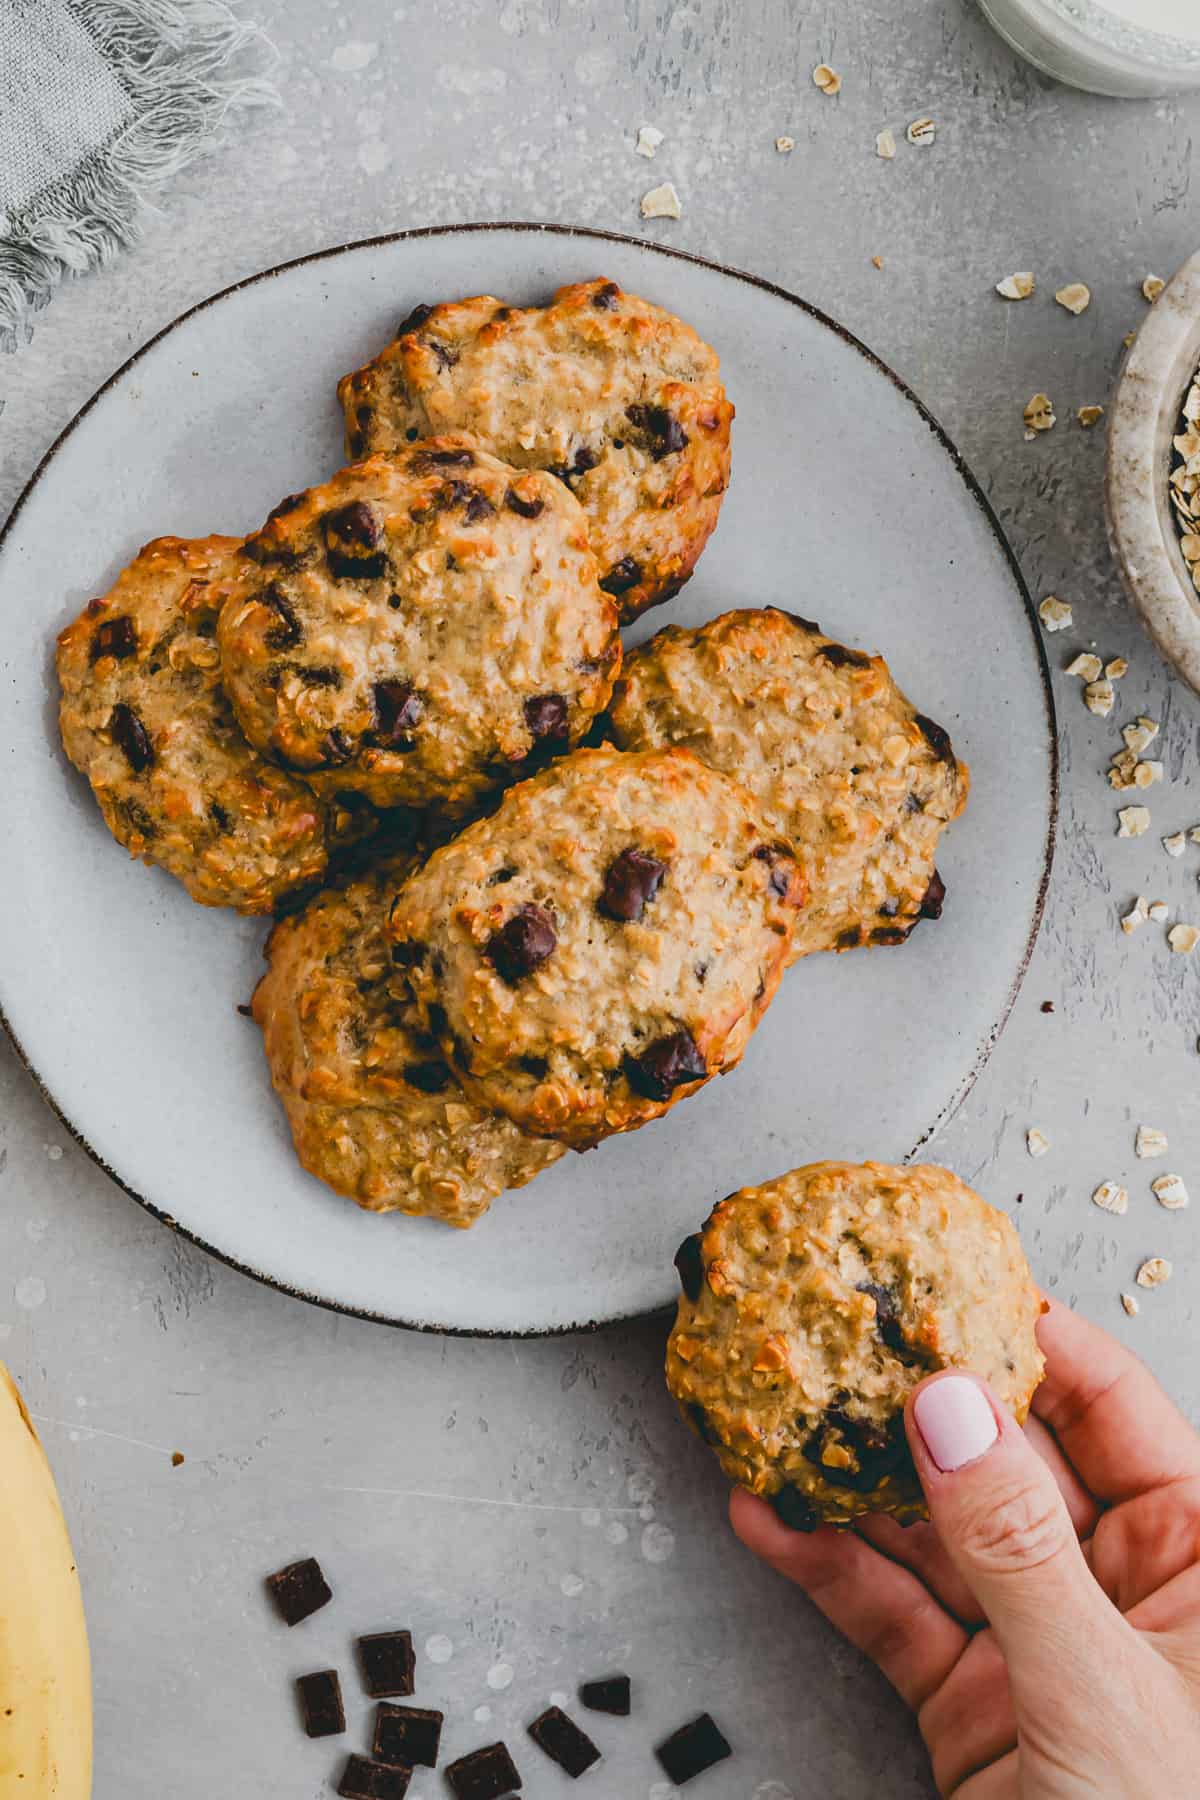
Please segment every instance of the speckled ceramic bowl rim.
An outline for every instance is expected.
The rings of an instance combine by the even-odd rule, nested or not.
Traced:
[[[903,379],[851,331],[817,307],[775,282],[674,247],[598,228],[533,221],[486,221],[417,228],[355,240],[289,259],[230,284],[189,307],[150,337],[95,390],[45,452],[0,530],[0,549],[32,492],[58,452],[97,402],[161,340],[197,313],[250,286],[274,278],[294,268],[386,244],[452,234],[500,232],[545,233],[591,241],[618,243],[698,265],[751,286],[792,304],[832,332],[881,372],[913,407],[950,458],[1002,554],[1029,617],[1045,709],[1050,778],[1044,862],[1026,945],[1014,980],[984,1048],[949,1110],[957,1111],[978,1078],[1011,1013],[1031,959],[1041,924],[1050,880],[1059,809],[1060,773],[1056,713],[1049,667],[1032,599],[1014,552],[984,490],[945,429]],[[25,1052],[2,1006],[0,1020],[21,1062],[65,1130],[107,1176],[147,1212],[221,1264],[282,1293],[333,1312],[400,1329],[467,1338],[538,1338],[597,1331],[645,1319],[671,1317],[672,1308],[616,1314],[595,1320],[525,1331],[474,1329],[407,1320],[336,1302],[285,1282],[220,1250],[124,1182],[65,1114]]]
[[[1200,694],[1200,597],[1187,570],[1168,493],[1173,436],[1177,433],[1183,397],[1200,363],[1200,250],[1181,267],[1148,312],[1126,358],[1111,411],[1107,441],[1106,506],[1110,543],[1130,598],[1159,649]]]

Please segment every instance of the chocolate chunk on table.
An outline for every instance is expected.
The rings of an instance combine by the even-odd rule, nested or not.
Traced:
[[[483,1747],[447,1766],[445,1773],[446,1779],[457,1800],[502,1800],[521,1788],[521,1778],[504,1744],[498,1742]]]
[[[299,1677],[296,1682],[306,1735],[313,1738],[339,1734],[345,1731],[346,1723],[339,1677],[336,1669],[327,1669]]]
[[[592,1740],[557,1706],[551,1706],[527,1727],[528,1734],[549,1757],[557,1763],[573,1778],[577,1778],[601,1758],[601,1753]]]
[[[412,1772],[407,1766],[379,1763],[357,1754],[351,1754],[345,1766],[336,1792],[344,1800],[405,1800]]]
[[[585,1708],[618,1716],[629,1716],[631,1709],[631,1681],[627,1675],[619,1674],[585,1683],[579,1687],[579,1698]]]
[[[682,1785],[732,1754],[730,1746],[709,1714],[704,1713],[678,1730],[655,1749],[655,1755],[671,1781],[677,1785]]]
[[[332,1592],[317,1561],[311,1557],[293,1563],[266,1578],[266,1585],[280,1615],[288,1626],[294,1626],[327,1604],[332,1599]]]
[[[440,1711],[385,1703],[378,1706],[373,1751],[375,1756],[385,1762],[436,1766],[444,1714]]]
[[[398,1630],[362,1636],[356,1641],[363,1680],[368,1695],[377,1699],[400,1695],[411,1695],[414,1691],[415,1659],[410,1631]],[[408,1069],[405,1077],[412,1082],[413,1070]],[[412,1084],[422,1086],[421,1081]]]

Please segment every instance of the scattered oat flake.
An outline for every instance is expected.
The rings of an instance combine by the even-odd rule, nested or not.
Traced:
[[[1151,820],[1150,810],[1143,806],[1131,806],[1121,809],[1118,813],[1119,825],[1117,835],[1124,838],[1130,838],[1142,835],[1148,830]]]
[[[1073,623],[1073,614],[1071,606],[1050,594],[1039,603],[1038,612],[1043,624],[1048,632],[1056,632],[1070,627]]]
[[[636,153],[648,159],[652,159],[664,140],[664,133],[652,125],[642,125],[638,131],[635,145]]]
[[[1159,1257],[1153,1257],[1143,1261],[1136,1274],[1136,1283],[1145,1288],[1151,1288],[1165,1283],[1172,1277],[1172,1265],[1169,1260]]]
[[[1034,293],[1036,284],[1034,273],[1030,271],[1012,273],[996,284],[996,292],[1006,300],[1019,301],[1029,297]]]
[[[926,147],[934,142],[936,131],[936,123],[931,117],[920,117],[909,124],[906,131],[906,137],[910,143],[917,146]]]
[[[1088,683],[1094,682],[1102,672],[1101,659],[1093,653],[1079,652],[1065,668],[1066,674],[1079,677]]]
[[[1041,1130],[1031,1127],[1026,1134],[1027,1151],[1031,1157],[1038,1158],[1045,1155],[1050,1150],[1050,1142]]]
[[[1174,859],[1182,855],[1186,846],[1186,835],[1182,832],[1177,832],[1165,837],[1161,840],[1165,852]]]
[[[671,182],[665,182],[646,193],[642,198],[640,205],[641,216],[648,219],[662,217],[678,219],[682,216],[682,207],[677,191]]]
[[[1200,826],[1189,829],[1188,836],[1193,842],[1200,843]]]
[[[1139,1304],[1136,1297],[1129,1293],[1123,1292],[1120,1296],[1121,1303],[1126,1314],[1134,1317],[1139,1311]]]
[[[1096,404],[1090,404],[1079,408],[1077,412],[1078,422],[1083,429],[1090,429],[1098,422],[1104,413],[1104,407]]]
[[[827,64],[821,63],[814,68],[812,74],[812,80],[821,92],[828,96],[833,97],[840,93],[842,84],[840,76]]]
[[[896,154],[896,139],[890,128],[885,128],[877,134],[875,141],[875,152],[878,157],[887,160],[893,159]]]
[[[1104,673],[1110,680],[1117,680],[1123,678],[1128,671],[1129,664],[1125,658],[1118,657],[1110,660],[1105,667]]]
[[[1148,916],[1148,906],[1145,896],[1138,896],[1129,912],[1122,916],[1121,923],[1123,931],[1129,934],[1138,929],[1146,920]]]
[[[1033,395],[1024,408],[1023,417],[1027,428],[1035,432],[1050,430],[1056,422],[1051,401],[1045,393],[1039,392]]]
[[[1151,1184],[1152,1189],[1162,1207],[1172,1210],[1178,1210],[1188,1207],[1189,1197],[1186,1186],[1181,1176],[1173,1172],[1159,1176]]]
[[[1157,722],[1144,717],[1138,717],[1136,724],[1123,726],[1122,735],[1127,747],[1138,754],[1145,750],[1158,734],[1160,728]]]
[[[1122,1215],[1126,1213],[1128,1206],[1128,1195],[1126,1189],[1113,1181],[1105,1181],[1094,1191],[1091,1197],[1094,1204],[1100,1208],[1114,1214]]]
[[[1108,779],[1112,788],[1118,791],[1125,791],[1136,786],[1135,773],[1138,765],[1136,756],[1131,750],[1125,749],[1114,756],[1108,772]]]
[[[781,154],[789,154],[795,149],[795,141],[793,137],[786,135],[780,135],[775,140],[775,147],[777,152]]]
[[[1144,760],[1136,763],[1133,773],[1134,785],[1139,788],[1145,788],[1162,781],[1164,774],[1164,766],[1162,762],[1157,760]]]
[[[1077,316],[1087,309],[1091,299],[1091,292],[1085,284],[1078,282],[1069,284],[1058,290],[1055,295],[1056,302],[1066,310]]]
[[[1149,905],[1147,917],[1151,920],[1158,923],[1164,922],[1169,916],[1169,908],[1166,902],[1162,900],[1156,900]]]
[[[1135,1153],[1139,1158],[1147,1159],[1165,1154],[1169,1146],[1166,1133],[1158,1128],[1139,1124],[1135,1138]]]
[[[1136,332],[1130,331],[1123,336],[1122,343],[1125,348],[1130,348],[1136,340]]]
[[[1088,683],[1084,689],[1083,698],[1088,710],[1101,717],[1107,717],[1112,711],[1115,701],[1115,693],[1111,682],[1106,679]]]
[[[1172,950],[1179,954],[1191,954],[1200,940],[1200,929],[1188,923],[1180,922],[1173,926],[1168,934],[1168,942]]]
[[[1151,303],[1155,302],[1164,290],[1166,284],[1164,280],[1152,274],[1148,274],[1143,281],[1141,290],[1146,300]]]

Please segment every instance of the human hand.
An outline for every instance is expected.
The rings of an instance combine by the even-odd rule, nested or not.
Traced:
[[[857,1530],[793,1534],[766,1503],[739,1489],[730,1500],[733,1526],[746,1545],[803,1589],[837,1628],[878,1665],[917,1716],[940,1794],[962,1800],[1180,1799],[1200,1792],[1200,1439],[1141,1363],[1102,1330],[1053,1302],[1038,1327],[1048,1369],[1023,1432],[974,1377],[944,1371],[918,1386],[906,1409],[906,1430],[932,1518],[905,1529],[885,1515],[861,1521]]]

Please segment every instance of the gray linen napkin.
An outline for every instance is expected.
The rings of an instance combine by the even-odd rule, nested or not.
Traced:
[[[275,90],[258,72],[270,49],[259,28],[238,19],[221,0],[0,0],[0,350],[12,351],[29,338],[31,316],[46,304],[59,280],[103,264],[136,239],[149,196],[212,144],[230,108],[273,102]]]

